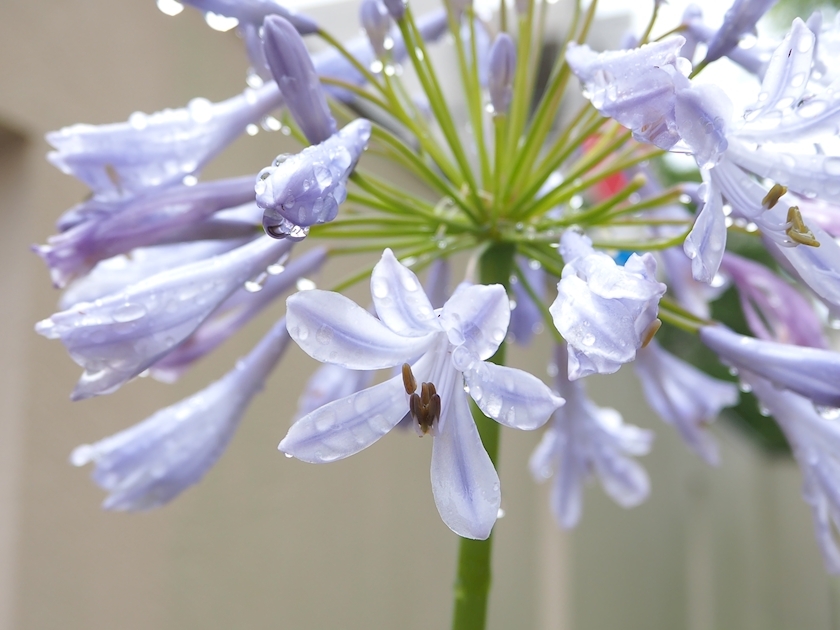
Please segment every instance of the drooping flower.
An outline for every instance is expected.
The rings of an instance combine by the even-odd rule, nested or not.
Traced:
[[[324,247],[315,247],[282,265],[271,265],[263,280],[239,288],[212,313],[195,331],[173,350],[150,367],[150,375],[157,380],[170,383],[175,381],[197,361],[211,352],[239,330],[271,304],[280,296],[293,288],[300,279],[318,270],[324,263],[327,253]]]
[[[253,176],[198,183],[193,186],[180,185],[153,189],[147,194],[131,200],[117,211],[106,213],[96,220],[85,221],[57,235],[50,237],[46,245],[34,248],[49,266],[55,287],[64,287],[69,281],[93,268],[98,262],[135,249],[175,240],[180,235],[186,240],[194,240],[197,225],[217,211],[241,205],[254,199]]]
[[[811,304],[801,293],[765,266],[728,252],[723,259],[722,271],[730,277],[738,291],[742,310],[752,333],[761,339],[789,344],[819,348],[827,348],[828,344],[822,329],[822,324]]]
[[[816,536],[826,568],[831,574],[840,574],[840,548],[836,533],[840,526],[840,449],[840,428],[834,415],[835,409],[831,409],[824,415],[806,398],[784,389],[780,389],[771,382],[760,377],[749,370],[742,370],[741,379],[749,385],[761,404],[776,420],[789,442],[803,475],[802,496],[811,507]]]
[[[381,0],[363,0],[360,4],[359,13],[360,21],[369,39],[372,48],[376,56],[380,57],[386,53],[385,42],[391,27],[391,18],[385,6]]]
[[[98,200],[115,200],[131,198],[150,188],[180,182],[185,176],[197,173],[212,158],[245,130],[247,125],[259,121],[283,102],[275,84],[268,84],[256,90],[247,88],[242,94],[216,104],[202,98],[193,99],[186,108],[165,110],[149,115],[138,112],[132,115],[127,122],[96,126],[79,124],[47,134],[47,141],[56,149],[48,155],[49,161],[64,172],[73,176],[89,186]]]
[[[724,16],[723,23],[708,44],[704,62],[708,63],[716,60],[725,55],[737,46],[741,38],[748,33],[755,33],[755,27],[760,18],[774,5],[777,0],[735,0]]]
[[[93,444],[79,446],[72,452],[71,461],[76,467],[94,462],[93,480],[109,494],[103,504],[104,509],[126,511],[146,510],[160,507],[200,480],[222,455],[254,395],[262,389],[266,379],[282,355],[289,341],[285,321],[281,319],[246,357],[237,362],[236,367],[222,378],[201,391],[171,406],[157,412],[143,422]]]
[[[530,469],[536,481],[544,481],[554,476],[550,502],[552,511],[558,524],[565,529],[576,527],[582,512],[584,483],[593,475],[597,475],[605,491],[621,506],[627,508],[640,504],[649,494],[650,483],[645,470],[629,456],[648,454],[654,435],[649,431],[625,424],[619,412],[613,409],[597,407],[587,395],[582,381],[570,381],[567,374],[567,352],[564,346],[558,345],[555,352],[557,374],[554,385],[567,402],[554,412],[550,425],[530,459]]]
[[[379,320],[341,294],[314,290],[292,295],[287,301],[287,323],[292,338],[314,359],[358,370],[371,370],[403,366],[402,373],[380,384],[327,404],[298,420],[280,444],[280,450],[307,462],[320,463],[344,458],[362,450],[391,430],[410,410],[421,431],[433,434],[432,484],[435,501],[444,522],[462,537],[486,539],[497,517],[500,496],[498,476],[482,444],[468,406],[465,386],[483,413],[509,427],[534,430],[562,403],[540,380],[522,371],[487,363],[505,337],[510,315],[507,294],[500,285],[462,285],[436,314],[416,277],[386,249],[371,278],[371,292]]]
[[[73,359],[85,369],[72,395],[74,400],[110,393],[151,366],[185,339],[225,300],[238,288],[284,256],[293,244],[264,236],[232,251],[159,273],[95,301],[77,304],[38,323],[35,331],[51,339],[60,339]]]
[[[319,29],[317,24],[311,17],[289,9],[276,0],[182,0],[186,4],[205,12],[209,12],[237,20],[240,26],[247,23],[260,28],[267,16],[279,16],[289,21],[301,35],[314,33]]]
[[[595,373],[607,374],[616,372],[623,364],[633,360],[637,350],[649,340],[659,326],[657,316],[659,300],[667,287],[655,279],[656,261],[650,253],[631,255],[624,266],[620,266],[609,256],[593,249],[589,238],[573,230],[566,230],[561,238],[560,251],[565,263],[558,287],[558,296],[549,309],[555,326],[569,345],[569,379],[574,380]]]
[[[662,419],[676,428],[685,442],[690,447],[708,463],[714,465],[719,464],[719,455],[716,443],[707,428],[717,417],[723,408],[734,405],[738,402],[739,394],[737,386],[711,377],[695,367],[671,354],[653,341],[644,348],[639,350],[633,366],[640,380],[647,402]]]
[[[718,354],[722,361],[738,370],[748,370],[771,382],[776,386],[790,390],[822,406],[840,407],[840,353],[821,349],[760,340],[740,335],[721,325],[702,327],[699,332],[701,341]]]
[[[346,183],[370,138],[371,126],[369,121],[358,118],[321,143],[304,149],[299,154],[278,156],[273,165],[263,169],[258,176],[255,186],[257,204],[264,209],[263,226],[268,234],[276,238],[292,237],[301,238],[305,236],[310,225],[332,221],[336,217],[339,205],[345,201],[347,193]]]

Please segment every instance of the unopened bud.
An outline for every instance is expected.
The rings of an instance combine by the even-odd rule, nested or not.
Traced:
[[[369,38],[372,47],[377,56],[382,56],[385,51],[384,43],[390,29],[391,21],[388,11],[381,0],[363,0],[360,6],[360,21]]]
[[[492,46],[489,53],[488,72],[488,84],[492,106],[497,114],[507,113],[512,97],[512,87],[516,64],[516,47],[511,37],[505,33],[501,33],[497,37]]]

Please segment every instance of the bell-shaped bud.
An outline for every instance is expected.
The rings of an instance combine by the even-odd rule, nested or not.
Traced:
[[[290,112],[308,140],[315,145],[330,137],[336,130],[336,124],[329,110],[318,73],[301,37],[293,25],[287,20],[278,16],[268,16],[264,23],[264,51],[268,65],[285,99]]]
[[[511,37],[506,33],[500,33],[496,38],[489,52],[488,75],[488,84],[492,106],[497,114],[503,114],[507,112],[512,98],[512,87],[516,64],[516,46]]]
[[[370,122],[364,119],[356,119],[322,143],[307,148],[296,155],[280,155],[272,165],[262,170],[258,176],[255,186],[257,204],[264,209],[263,225],[267,233],[276,238],[305,237],[308,226],[333,220],[337,214],[339,205],[346,199],[346,183],[362,152],[366,148],[371,132]]]

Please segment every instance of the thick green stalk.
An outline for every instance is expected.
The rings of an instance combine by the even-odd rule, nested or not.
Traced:
[[[454,591],[455,595],[452,630],[484,630],[486,625],[487,605],[491,582],[491,565],[492,535],[486,540],[474,540],[462,538],[460,543],[457,573]],[[495,243],[486,248],[479,260],[479,281],[484,284],[501,284],[508,289],[513,266],[515,246],[509,243]],[[497,466],[499,442],[499,424],[485,416],[476,406],[472,405],[473,416],[483,443],[493,463]],[[498,364],[504,364],[505,346],[504,342],[490,360]]]

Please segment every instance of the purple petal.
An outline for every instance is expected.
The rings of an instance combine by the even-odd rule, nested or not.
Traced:
[[[506,336],[510,318],[509,300],[502,285],[475,285],[461,284],[443,307],[439,319],[441,325],[446,332],[451,344],[457,346],[464,345],[467,350],[482,360],[490,358],[496,351]]]
[[[371,292],[378,317],[386,326],[399,335],[409,337],[420,337],[441,330],[433,308],[416,275],[398,261],[390,249],[385,249],[381,258],[374,268],[371,277]]]
[[[725,249],[727,232],[721,194],[717,187],[714,179],[709,179],[705,185],[704,204],[697,216],[693,227],[684,242],[684,250],[686,255],[691,261],[692,276],[696,281],[708,284],[715,278],[721,263]]]
[[[422,354],[430,347],[438,333],[432,333],[422,337],[404,337],[392,331],[362,308],[341,294],[318,290],[299,292],[287,298],[287,320],[290,334],[306,353],[318,361],[332,363],[352,369],[370,370],[394,367]]]
[[[453,532],[465,538],[483,540],[488,538],[496,520],[501,502],[499,478],[482,442],[470,412],[465,395],[454,395],[447,419],[434,439],[432,450],[431,479],[434,499],[442,520]]]

